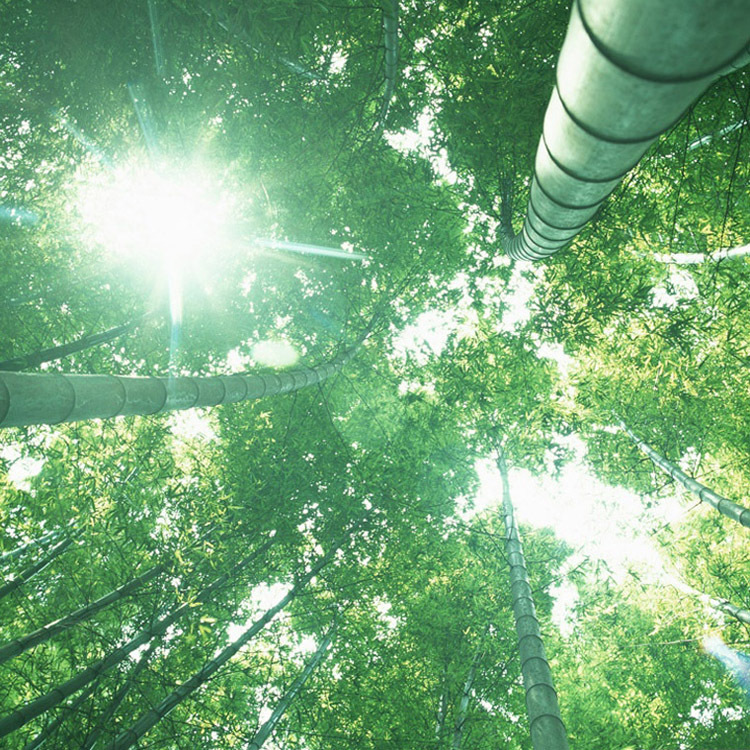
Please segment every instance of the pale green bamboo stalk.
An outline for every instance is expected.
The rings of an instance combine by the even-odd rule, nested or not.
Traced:
[[[13,549],[0,555],[0,564],[4,564],[14,559],[23,555],[29,550],[35,547],[43,547],[56,540],[64,533],[64,529],[55,529],[35,539],[20,545]]]
[[[247,750],[259,750],[275,729],[278,723],[296,696],[325,656],[333,637],[335,626],[333,626],[326,635],[313,656],[306,665],[301,673],[295,680],[276,706],[267,721],[262,725],[249,744]]]
[[[188,680],[184,682],[156,706],[145,713],[130,727],[119,735],[110,746],[110,750],[126,750],[138,742],[144,735],[228,662],[237,652],[266,626],[331,559],[330,553],[323,558],[305,574],[279,602],[268,610],[240,636]]]
[[[653,256],[654,260],[664,263],[668,263],[682,265],[693,265],[713,262],[740,257],[744,257],[750,255],[750,243],[746,245],[728,249],[723,249],[708,253],[674,253],[666,254],[658,253]]]
[[[710,599],[714,608],[728,614],[743,624],[750,625],[750,612],[746,609],[738,607],[727,600]]]
[[[510,586],[523,680],[526,693],[526,703],[533,750],[568,750],[567,734],[560,713],[557,695],[546,655],[536,612],[510,493],[507,467],[502,450],[499,450],[497,463],[502,483],[502,505],[506,536],[505,541],[506,558],[510,567]]]
[[[715,492],[696,480],[690,477],[677,466],[659,454],[630,430],[624,422],[620,421],[620,427],[640,450],[648,456],[652,462],[669,476],[679,482],[687,489],[720,513],[750,529],[750,510]]]
[[[556,83],[547,109],[536,159],[525,220],[521,231],[515,235],[507,211],[500,231],[502,248],[514,259],[537,260],[547,258],[565,246],[591,219],[608,196],[637,163],[656,139],[682,117],[687,108],[715,79],[748,62],[747,4],[745,0],[692,0],[683,3],[672,0],[575,0],[557,66]]]
[[[107,419],[125,415],[146,415],[253,400],[294,391],[320,383],[339,371],[354,356],[356,346],[345,351],[330,362],[311,368],[299,368],[278,373],[201,377],[130,377],[110,375],[84,375],[0,373],[0,427],[63,423],[99,418]]]

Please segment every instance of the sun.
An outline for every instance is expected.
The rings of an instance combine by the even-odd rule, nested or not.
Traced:
[[[90,239],[107,251],[135,262],[145,262],[152,270],[155,263],[167,271],[176,264],[187,267],[200,260],[214,257],[217,251],[227,240],[227,230],[232,202],[211,177],[204,171],[193,167],[157,169],[151,166],[134,166],[130,165],[105,172],[84,181],[79,192],[78,209]]]

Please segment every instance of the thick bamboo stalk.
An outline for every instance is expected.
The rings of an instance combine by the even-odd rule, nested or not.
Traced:
[[[659,454],[637,436],[621,420],[620,427],[640,450],[648,456],[652,462],[669,476],[679,482],[687,489],[720,513],[750,529],[750,510],[715,492],[696,480],[690,477],[677,466]]]
[[[329,561],[332,555],[326,555],[301,578],[279,602],[268,610],[257,620],[238,638],[223,650],[200,670],[177,688],[156,706],[145,713],[130,727],[119,735],[110,746],[110,750],[126,750],[138,742],[153,727],[220,669],[247,643],[268,624]]]
[[[129,641],[106,656],[80,672],[72,678],[0,719],[0,737],[7,735],[57,705],[124,660],[133,651],[166,631],[168,627],[193,608],[195,604],[205,602],[219,590],[231,581],[233,577],[273,543],[272,538],[259,548],[234,566],[231,570],[217,578],[199,593],[195,601],[186,602],[170,613],[158,619],[142,630]]]
[[[0,645],[0,664],[22,653],[32,647],[48,640],[54,636],[88,619],[111,604],[123,598],[154,578],[165,569],[161,564],[151,568],[144,573],[96,600],[78,609],[66,616],[47,624],[28,634],[17,638],[4,644]]]
[[[512,603],[517,635],[522,674],[526,693],[526,703],[533,750],[568,750],[567,733],[561,717],[556,693],[537,618],[520,538],[510,494],[507,468],[503,454],[500,450],[497,463],[502,483],[502,504],[506,536],[505,543],[506,556],[510,567],[510,580]]]
[[[53,424],[127,415],[145,415],[252,400],[295,391],[321,382],[337,372],[352,358],[356,350],[356,346],[345,351],[330,362],[311,368],[302,368],[275,373],[205,377],[131,377],[108,375],[84,375],[0,373],[0,427],[22,426],[36,424]]]
[[[275,729],[278,723],[296,696],[325,656],[334,635],[335,625],[328,632],[313,656],[306,665],[302,672],[295,680],[276,706],[267,721],[262,725],[249,744],[247,750],[259,750]]]
[[[53,361],[104,343],[115,340],[120,337],[135,330],[146,320],[154,314],[149,312],[128,323],[99,333],[83,336],[66,344],[39,350],[16,358],[0,362],[0,371],[19,371],[36,367],[43,363]]]
[[[50,564],[68,548],[72,543],[73,539],[69,537],[58,543],[44,556],[36,563],[20,573],[17,577],[0,587],[0,599],[13,592]]]
[[[565,246],[585,225],[657,138],[679,120],[687,107],[717,78],[748,62],[747,0],[687,0],[677,3],[672,0],[575,0],[557,67],[557,82],[548,107],[537,153],[527,213],[521,231],[515,235],[507,215],[500,230],[502,247],[512,258],[532,260],[545,259]]]

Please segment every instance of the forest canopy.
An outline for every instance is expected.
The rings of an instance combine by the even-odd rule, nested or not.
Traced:
[[[11,748],[110,748],[340,750],[532,748],[536,750],[741,750],[750,746],[750,491],[750,166],[748,0],[498,0],[357,3],[346,0],[0,0],[0,746]]]

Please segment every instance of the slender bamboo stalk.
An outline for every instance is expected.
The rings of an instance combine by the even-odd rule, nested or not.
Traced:
[[[468,709],[477,669],[483,654],[483,650],[480,645],[474,655],[464,684],[454,728],[452,743],[452,750],[460,750],[462,744],[464,728],[468,713]]]
[[[687,151],[691,151],[708,144],[716,138],[719,138],[741,128],[747,124],[747,120],[743,119],[722,128],[713,133],[705,135],[691,142],[687,147]]]
[[[72,716],[74,717],[77,711],[84,702],[94,693],[98,686],[98,682],[95,681],[75,699],[68,705],[63,707],[54,721],[51,722],[31,740],[25,744],[22,750],[37,750],[51,738],[60,728],[65,721]]]
[[[119,735],[110,746],[110,750],[126,750],[138,742],[144,735],[228,662],[236,653],[258,633],[285,607],[330,560],[330,553],[323,558],[305,574],[279,602],[268,610],[257,620],[238,638],[223,650],[200,670],[177,688],[156,706],[145,713],[130,727]]]
[[[135,666],[122,685],[115,694],[104,712],[97,722],[95,727],[88,733],[79,750],[93,750],[101,735],[116,713],[140,674],[145,668],[158,645],[160,639],[153,639],[145,651],[140,656]]]
[[[269,396],[291,392],[320,383],[340,370],[354,355],[358,345],[345,351],[330,362],[311,368],[301,368],[277,373],[204,377],[185,377],[153,378],[106,375],[77,375],[22,373],[0,373],[0,427],[22,426],[36,424],[53,424],[126,415],[145,415],[259,399]]]
[[[187,612],[192,610],[196,603],[202,603],[208,600],[229,582],[239,572],[274,542],[273,537],[248,556],[232,567],[230,571],[220,576],[200,592],[195,601],[186,602],[170,613],[153,622],[125,644],[80,672],[72,678],[0,719],[0,737],[11,733],[66,699],[121,662],[135,649],[149,642],[152,638],[165,632],[169,626],[175,622]]]
[[[85,335],[69,343],[40,350],[8,360],[0,361],[0,371],[17,371],[34,368],[43,363],[53,361],[116,339],[135,330],[154,313],[147,313],[126,324],[112,328],[96,334]]]
[[[36,563],[20,573],[17,577],[0,587],[0,599],[13,592],[50,564],[66,550],[73,542],[73,538],[67,537],[58,543],[44,556]]]
[[[306,665],[302,672],[295,680],[276,706],[268,720],[262,725],[249,744],[247,750],[259,750],[275,729],[278,723],[296,696],[325,656],[334,636],[335,625],[328,632],[313,656]]]
[[[55,621],[49,623],[26,635],[19,637],[0,646],[0,664],[22,653],[32,647],[48,640],[54,636],[88,619],[111,604],[123,598],[154,578],[164,570],[164,565],[158,565],[151,568],[144,573],[96,600]]]
[[[709,253],[686,253],[656,254],[652,256],[655,260],[663,263],[667,263],[683,265],[693,265],[712,262],[717,262],[721,260],[747,256],[750,255],[750,244],[728,249],[724,249]]]
[[[738,607],[727,600],[720,600],[712,599],[711,601],[714,608],[732,616],[737,620],[747,625],[750,625],[750,612],[749,610]]]
[[[383,20],[385,55],[385,84],[382,103],[378,121],[378,128],[383,128],[395,90],[398,68],[399,18],[399,0],[384,0]]]
[[[669,476],[678,481],[687,489],[720,513],[750,529],[750,510],[715,492],[686,474],[677,466],[659,454],[630,430],[624,422],[620,421],[619,427],[633,442],[638,448],[650,458],[652,462]]]
[[[0,564],[4,564],[16,558],[21,556],[34,547],[43,547],[59,538],[64,532],[64,529],[56,529],[37,538],[18,546],[12,550],[7,552],[0,556]]]
[[[526,703],[533,750],[568,750],[567,733],[560,714],[557,695],[546,655],[536,612],[510,493],[507,467],[503,452],[499,449],[497,464],[501,476],[503,501],[502,505],[506,535],[505,544],[506,555],[510,568],[510,580],[512,603],[518,641],[521,668],[526,694]]]

